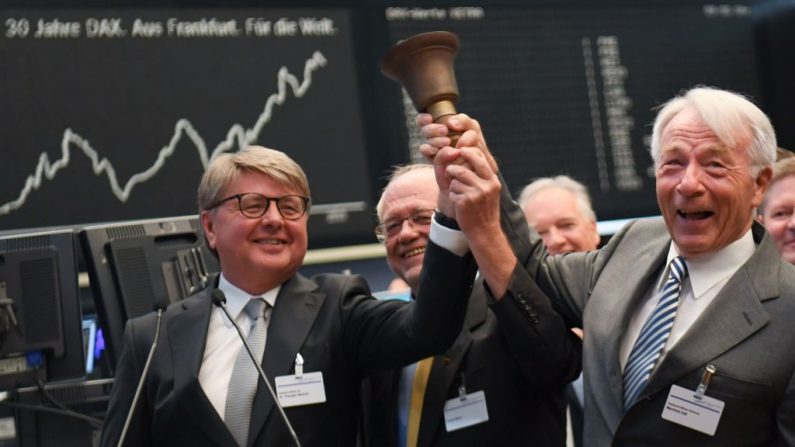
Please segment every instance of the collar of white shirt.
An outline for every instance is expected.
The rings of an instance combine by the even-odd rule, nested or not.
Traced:
[[[692,288],[694,299],[698,299],[723,280],[734,274],[753,254],[756,248],[750,228],[742,237],[716,252],[696,258],[686,258],[689,281]],[[674,242],[672,241],[668,254],[666,265],[669,265],[671,260],[679,254]],[[667,279],[667,270],[663,277]]]
[[[223,274],[221,274],[218,287],[225,294],[227,302],[227,309],[232,317],[236,319],[252,296],[227,280]],[[278,286],[264,293],[262,297],[271,307],[275,306],[276,299],[281,287],[282,286]],[[232,324],[228,319],[224,318],[223,321],[227,328],[231,328]]]

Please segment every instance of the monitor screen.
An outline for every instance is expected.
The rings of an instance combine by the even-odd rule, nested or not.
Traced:
[[[156,303],[173,303],[194,294],[206,286],[210,274],[219,271],[217,260],[206,248],[199,220],[196,216],[181,217],[116,223],[87,227],[80,231],[81,242],[92,292],[94,296],[110,364],[113,369],[121,353],[124,326],[127,319],[137,317],[152,311]]]
[[[82,340],[81,313],[78,289],[73,230],[49,230],[37,232],[24,232],[0,237],[0,391],[43,382],[80,377],[85,373]]]
[[[83,339],[83,343],[86,361],[85,366],[86,375],[93,373],[94,369],[97,333],[97,319],[94,317],[84,317],[82,321]]]

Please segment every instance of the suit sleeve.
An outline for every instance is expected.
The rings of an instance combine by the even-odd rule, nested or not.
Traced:
[[[582,346],[581,340],[569,330],[562,318],[555,312],[548,298],[542,292],[522,266],[517,264],[505,295],[500,300],[494,301],[488,288],[484,286],[490,299],[490,307],[498,319],[500,331],[512,356],[528,383],[536,388],[553,387],[562,386],[575,379],[580,374]]]
[[[125,326],[123,350],[116,368],[116,373],[108,407],[103,426],[100,443],[100,447],[113,447],[117,445],[133,400],[145,359],[136,349],[135,336],[137,320],[129,320]],[[148,405],[145,405],[146,393],[142,393],[126,436],[124,445],[137,446],[152,445],[148,438],[149,431],[149,418],[146,414]]]
[[[413,303],[375,300],[369,297],[353,300],[346,298],[346,339],[355,352],[358,364],[362,370],[370,372],[380,370],[397,368],[435,354],[443,352],[452,345],[462,328],[477,266],[470,255],[458,256],[429,241],[426,248],[421,280],[417,298]]]

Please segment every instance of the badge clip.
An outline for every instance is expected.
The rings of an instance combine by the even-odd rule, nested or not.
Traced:
[[[462,372],[460,375],[460,384],[458,388],[459,398],[460,401],[466,401],[467,399],[466,387],[465,380],[465,374]]]
[[[303,370],[304,360],[300,353],[296,353],[295,364],[295,374],[294,374],[296,379],[301,379],[303,375]]]
[[[716,373],[717,369],[714,365],[708,364],[705,368],[704,373],[703,373],[699,384],[693,397],[699,400],[703,399],[705,393],[709,385],[712,376]]]

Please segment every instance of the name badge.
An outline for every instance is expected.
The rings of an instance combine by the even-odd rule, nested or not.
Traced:
[[[672,385],[662,413],[662,418],[669,421],[695,430],[711,436],[715,434],[720,419],[726,402],[703,395],[699,396],[699,393],[676,385]]]
[[[326,402],[326,398],[322,373],[320,370],[316,372],[306,373],[299,375],[292,374],[292,375],[279,376],[275,377],[276,393],[282,407],[290,407],[322,403]]]
[[[444,408],[444,415],[446,431],[450,432],[485,422],[489,420],[488,412],[486,402],[485,394],[483,390],[460,396],[456,398],[446,401]]]

